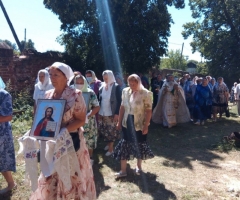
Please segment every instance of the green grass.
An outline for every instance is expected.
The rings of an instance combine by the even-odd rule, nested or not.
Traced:
[[[110,158],[104,156],[105,151],[103,149],[105,144],[100,137],[98,147],[94,153],[94,157],[95,163],[93,168],[97,193],[99,200],[126,200],[143,199],[150,200],[181,199],[185,200],[206,199],[235,199],[240,192],[240,182],[238,182],[240,165],[239,149],[233,145],[223,142],[222,138],[234,131],[239,131],[240,120],[236,114],[236,105],[231,111],[231,118],[224,118],[220,121],[214,123],[210,120],[203,126],[198,126],[191,123],[180,124],[176,127],[169,129],[156,124],[151,124],[148,137],[148,142],[155,155],[154,158],[143,162],[143,167],[144,173],[140,176],[134,175],[133,170],[137,160],[130,161],[127,168],[128,176],[121,180],[115,180],[113,174],[120,170],[120,163]],[[24,163],[22,157],[17,157],[17,172],[13,174],[19,188],[13,192],[9,199],[28,199],[31,192],[29,186],[24,185]],[[18,150],[18,145],[16,141],[22,134],[30,128],[31,122],[22,121],[24,122],[15,121],[13,124],[13,131],[16,150]],[[235,190],[231,193],[227,192],[227,187],[234,184]],[[2,176],[0,176],[0,187],[4,187],[5,183]]]

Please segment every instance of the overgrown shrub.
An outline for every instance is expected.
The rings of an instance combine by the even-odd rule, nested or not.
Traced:
[[[31,89],[32,91],[32,86],[30,85],[26,85],[23,89],[19,91],[12,87],[11,81],[10,80],[6,83],[6,87],[5,89],[11,94],[13,101],[13,109],[14,113],[13,117],[13,121],[15,121],[18,119],[19,121],[28,120],[32,120],[33,116],[33,111],[34,101],[33,99]]]

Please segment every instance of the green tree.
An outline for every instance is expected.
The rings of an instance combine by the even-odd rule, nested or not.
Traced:
[[[181,56],[181,51],[179,50],[170,50],[167,55],[168,56],[167,58],[163,58],[160,63],[160,69],[177,69],[185,71],[187,68],[187,60]]]
[[[197,72],[203,75],[208,75],[209,73],[209,71],[208,66],[206,62],[201,62],[197,64]]]
[[[184,30],[182,34],[184,38],[188,38],[191,34],[193,36],[193,40],[191,44],[193,52],[198,51],[205,57],[210,74],[215,77],[220,76],[224,76],[226,82],[233,82],[239,78],[240,74],[240,28],[240,19],[239,15],[240,11],[240,6],[239,1],[233,0],[190,0],[189,2],[192,12],[192,17],[196,20],[193,22],[189,22],[184,25]]]
[[[23,49],[35,49],[34,44],[34,43],[30,38],[27,42],[23,41],[21,41],[21,45],[25,48]]]
[[[102,5],[107,2],[109,3],[110,12],[117,44],[117,49],[119,53],[122,69],[129,73],[138,71],[143,72],[150,68],[159,62],[159,57],[166,53],[168,38],[170,35],[170,24],[172,20],[171,16],[168,12],[167,6],[174,6],[179,9],[184,7],[184,0],[120,0],[110,0],[112,1],[103,0],[99,1],[81,0],[74,0],[70,1],[60,0],[44,0],[44,5],[54,13],[58,15],[61,22],[62,22],[61,29],[64,33],[58,37],[58,41],[65,46],[65,50],[72,60],[72,66],[77,69],[83,70],[90,68],[99,72],[106,68],[112,68],[109,63],[105,63],[100,30],[105,34],[105,39],[109,40],[107,33],[104,32],[105,28],[109,25],[106,20],[100,26],[97,20],[106,14],[101,12],[101,8],[97,7],[96,2]],[[110,53],[110,48],[108,53]]]

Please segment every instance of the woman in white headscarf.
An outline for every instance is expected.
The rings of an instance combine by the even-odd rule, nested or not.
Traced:
[[[121,171],[115,174],[119,178],[127,176],[126,168],[127,164],[127,160],[133,159],[134,157],[137,158],[137,165],[135,171],[137,174],[141,172],[142,168],[142,161],[154,157],[153,153],[147,143],[148,126],[150,125],[150,121],[152,112],[152,93],[142,86],[140,76],[133,74],[128,77],[128,83],[129,87],[123,89],[122,96],[122,102],[120,107],[119,116],[119,120],[117,126],[118,131],[122,128],[122,138],[119,142],[114,151],[113,157],[121,161]]]
[[[116,130],[116,124],[118,120],[119,108],[120,108],[121,100],[121,91],[120,87],[116,82],[115,78],[112,71],[111,70],[107,70],[102,73],[104,82],[101,87],[99,91],[99,94],[100,108],[98,121],[99,125],[99,132],[103,135],[104,139],[107,143],[107,146],[103,149],[107,151],[106,156],[110,156],[112,154],[113,150],[113,146],[114,142],[118,139],[120,134],[118,130]]]
[[[88,93],[89,95],[89,101],[87,105],[86,103],[87,109],[87,119],[84,126],[83,125],[84,131],[84,135],[88,149],[90,158],[91,160],[91,164],[93,164],[93,151],[97,146],[98,131],[97,127],[97,123],[95,115],[97,114],[100,109],[99,103],[96,95],[94,91],[88,87],[88,85],[87,81],[84,76],[80,75],[76,75],[74,79],[74,84],[75,88],[80,90],[84,93]]]
[[[56,100],[61,99],[66,99],[66,104],[64,110],[63,118],[61,124],[61,132],[64,131],[64,137],[57,138],[54,150],[53,158],[48,160],[57,160],[71,153],[68,162],[60,162],[60,168],[54,166],[55,171],[49,176],[44,175],[42,171],[38,180],[38,187],[31,196],[30,200],[44,199],[49,200],[64,199],[66,200],[71,199],[92,200],[96,199],[96,192],[92,169],[86,143],[83,134],[83,127],[85,123],[86,115],[86,106],[81,91],[74,88],[69,87],[69,85],[74,76],[72,69],[68,65],[58,62],[54,62],[50,68],[49,72],[51,81],[54,87],[55,88],[46,92],[45,99],[52,99]],[[41,148],[41,154],[46,156],[46,158],[50,156],[49,151],[44,152],[44,149]],[[69,137],[70,134],[72,141],[66,140],[61,147],[62,140]],[[43,161],[41,156],[40,162]],[[60,147],[58,145],[60,141]],[[69,147],[66,145],[72,145]]]
[[[36,82],[34,92],[33,97],[33,98],[35,102],[34,103],[34,114],[35,112],[38,98],[39,99],[44,99],[46,91],[51,90],[49,89],[53,89],[53,87],[50,81],[49,74],[47,70],[45,69],[43,69],[38,72],[37,84]]]
[[[97,96],[98,96],[99,90],[101,86],[102,82],[99,80],[97,78],[94,71],[90,70],[87,70],[85,74],[86,80],[87,78],[88,83],[93,91],[94,91]]]

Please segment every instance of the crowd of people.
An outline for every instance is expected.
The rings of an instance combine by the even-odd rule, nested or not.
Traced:
[[[151,120],[164,126],[170,128],[178,124],[192,121],[196,125],[205,125],[207,118],[215,122],[221,118],[228,110],[229,90],[221,76],[216,80],[210,76],[202,77],[191,77],[188,73],[178,80],[170,74],[163,78],[161,73],[154,73],[150,83],[146,77],[141,74],[132,74],[127,78],[126,83],[120,73],[114,73],[110,70],[103,71],[102,76],[103,82],[98,79],[93,70],[87,70],[84,75],[78,71],[73,72],[70,66],[56,61],[49,67],[38,72],[33,98],[35,102],[33,111],[35,115],[39,99],[66,100],[60,131],[57,135],[54,142],[46,141],[36,142],[37,139],[26,134],[18,140],[24,147],[26,166],[37,164],[36,151],[40,149],[41,158],[40,163],[41,172],[37,182],[35,170],[25,167],[31,181],[33,191],[30,198],[34,200],[41,199],[96,199],[96,194],[94,178],[92,167],[94,163],[94,151],[97,147],[97,140],[101,137],[107,145],[103,148],[106,152],[105,156],[113,158],[120,161],[121,170],[115,174],[116,178],[127,177],[127,161],[136,158],[137,162],[134,170],[136,174],[142,173],[142,160],[153,158],[154,154],[147,141],[148,130]],[[16,163],[10,121],[12,117],[12,107],[11,96],[5,89],[3,81],[0,85],[0,123],[2,128],[0,132],[0,170],[9,185],[0,191],[0,195],[12,190],[16,185],[10,172],[16,172]],[[240,93],[240,84],[234,84],[232,102],[239,99]],[[89,102],[85,101],[83,97],[85,93],[89,94]],[[46,167],[52,170],[46,172]]]

